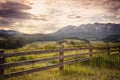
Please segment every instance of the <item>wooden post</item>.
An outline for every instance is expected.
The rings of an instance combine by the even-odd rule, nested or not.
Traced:
[[[5,61],[4,55],[4,51],[2,50],[0,50],[0,64],[3,64]],[[0,78],[3,78],[1,80],[3,79],[4,71],[4,69],[0,69]]]
[[[62,49],[64,49],[64,45],[61,45],[60,48],[59,56],[61,57],[59,60],[59,64],[63,63],[64,61],[64,57],[63,59],[64,54],[64,50]],[[59,68],[60,72],[62,69],[63,71],[64,65],[61,65]]]
[[[110,54],[110,47],[108,43],[107,48],[107,52],[109,56]]]
[[[119,50],[119,55],[120,53],[120,44],[118,48]]]
[[[93,49],[91,45],[90,44],[89,49],[90,57],[92,57],[92,53]]]

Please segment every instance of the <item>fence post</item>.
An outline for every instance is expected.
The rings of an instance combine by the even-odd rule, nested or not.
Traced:
[[[63,63],[64,61],[64,57],[63,59],[64,53],[64,45],[61,45],[60,48],[59,56],[61,57],[59,60],[59,64]],[[59,68],[60,72],[62,69],[63,71],[64,65],[61,65]]]
[[[110,45],[108,43],[107,48],[107,52],[109,56],[110,54]]]
[[[89,49],[90,57],[92,57],[92,53],[93,49],[91,45],[89,45]]]
[[[120,55],[120,45],[118,46],[119,52]]]
[[[0,64],[3,64],[5,61],[4,54],[4,50],[0,50]],[[0,69],[0,78],[4,79],[3,78],[4,72],[4,68],[2,69]]]

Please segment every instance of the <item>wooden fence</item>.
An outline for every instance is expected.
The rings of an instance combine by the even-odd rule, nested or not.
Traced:
[[[22,52],[6,53],[4,51],[0,51],[0,77],[1,79],[5,79],[9,78],[23,75],[35,72],[46,70],[52,68],[54,68],[59,67],[60,71],[61,69],[62,71],[65,64],[69,64],[79,61],[85,61],[89,59],[90,58],[80,58],[78,56],[88,55],[91,57],[94,55],[92,54],[103,53],[103,51],[108,53],[109,56],[111,51],[112,52],[118,51],[120,54],[120,46],[115,46],[109,47],[111,46],[101,47],[92,47],[92,46],[84,48],[75,48],[65,49],[63,45],[59,48],[61,49],[54,49],[46,50],[34,51]],[[34,68],[32,69],[19,71],[6,74],[4,72],[5,69],[10,69],[8,68],[20,66],[33,64],[37,63],[50,61],[58,59],[59,61],[59,63],[54,64],[47,66],[38,68]],[[7,58],[19,56],[24,56],[28,55],[41,54],[56,53],[54,52],[59,52],[59,56],[53,57],[44,58],[40,59],[30,60],[26,60],[15,62],[5,63],[5,59]],[[79,50],[77,51],[82,50],[86,50],[90,51],[88,53],[72,54],[68,55],[64,55],[64,52],[71,51],[75,51]],[[64,61],[64,58],[73,58],[72,60],[66,61]],[[93,51],[94,49],[98,49],[98,53],[97,51]],[[76,56],[78,57],[77,59],[76,59],[72,57],[76,57]]]

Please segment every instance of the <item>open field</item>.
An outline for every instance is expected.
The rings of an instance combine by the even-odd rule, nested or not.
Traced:
[[[109,57],[105,56],[103,57],[99,55],[99,56],[94,57],[90,62],[76,63],[69,65],[65,65],[64,69],[63,71],[59,71],[59,69],[57,68],[43,71],[30,74],[22,76],[9,79],[7,80],[27,80],[25,79],[30,80],[119,80],[120,78],[120,71],[119,73],[120,65],[120,58],[119,58],[120,56],[113,56]],[[22,70],[27,68],[29,67],[23,66],[21,67],[10,69],[7,71],[11,71]],[[45,64],[35,64],[37,65],[32,65],[33,68],[37,67],[47,65]]]
[[[90,61],[81,62],[73,63],[75,64],[66,65],[64,66],[64,70],[60,72],[58,68],[46,70],[45,71],[37,72],[30,74],[29,74],[22,76],[17,77],[8,79],[9,80],[119,80],[120,78],[120,71],[119,73],[120,67],[120,55],[116,55],[112,56],[105,55],[108,53],[104,53],[102,54],[98,54],[93,56]],[[6,50],[6,52],[17,52],[22,51],[33,50],[46,49],[59,48],[59,45],[54,42],[37,42],[35,43],[29,44],[21,48],[12,50]],[[18,71],[26,69],[37,68],[43,66],[50,65],[59,61],[57,60],[53,61],[51,61],[44,63],[40,63],[34,64],[27,66],[23,66],[15,67],[8,69],[5,70],[5,73],[9,73],[11,72]],[[30,56],[14,57],[6,59],[6,62],[11,62],[25,60],[41,58],[56,56],[58,54],[53,53],[52,54],[32,55]],[[75,51],[71,52],[71,51],[66,52],[65,55],[70,54],[77,54],[81,53],[88,52],[87,50],[83,50],[81,51]],[[104,46],[107,44],[100,43],[96,43],[91,45],[98,46]],[[73,47],[73,45],[68,45],[64,44],[65,46],[65,48]],[[81,44],[80,47],[90,46],[89,45],[89,44]],[[79,47],[79,45],[74,45],[74,47]],[[72,59],[70,58],[64,60],[67,60],[65,61]],[[112,45],[117,45],[115,44],[109,44]],[[87,56],[81,56],[84,57],[89,57]],[[115,54],[117,53],[116,51]]]

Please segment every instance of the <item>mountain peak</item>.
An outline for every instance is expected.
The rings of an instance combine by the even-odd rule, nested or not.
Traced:
[[[64,36],[62,37],[72,37],[70,36],[75,37],[85,38],[94,37],[101,38],[111,35],[116,35],[116,34],[120,35],[120,24],[106,23],[96,23],[92,24],[83,24],[79,26],[76,26],[70,25],[63,28],[52,34],[59,35],[60,37]]]

